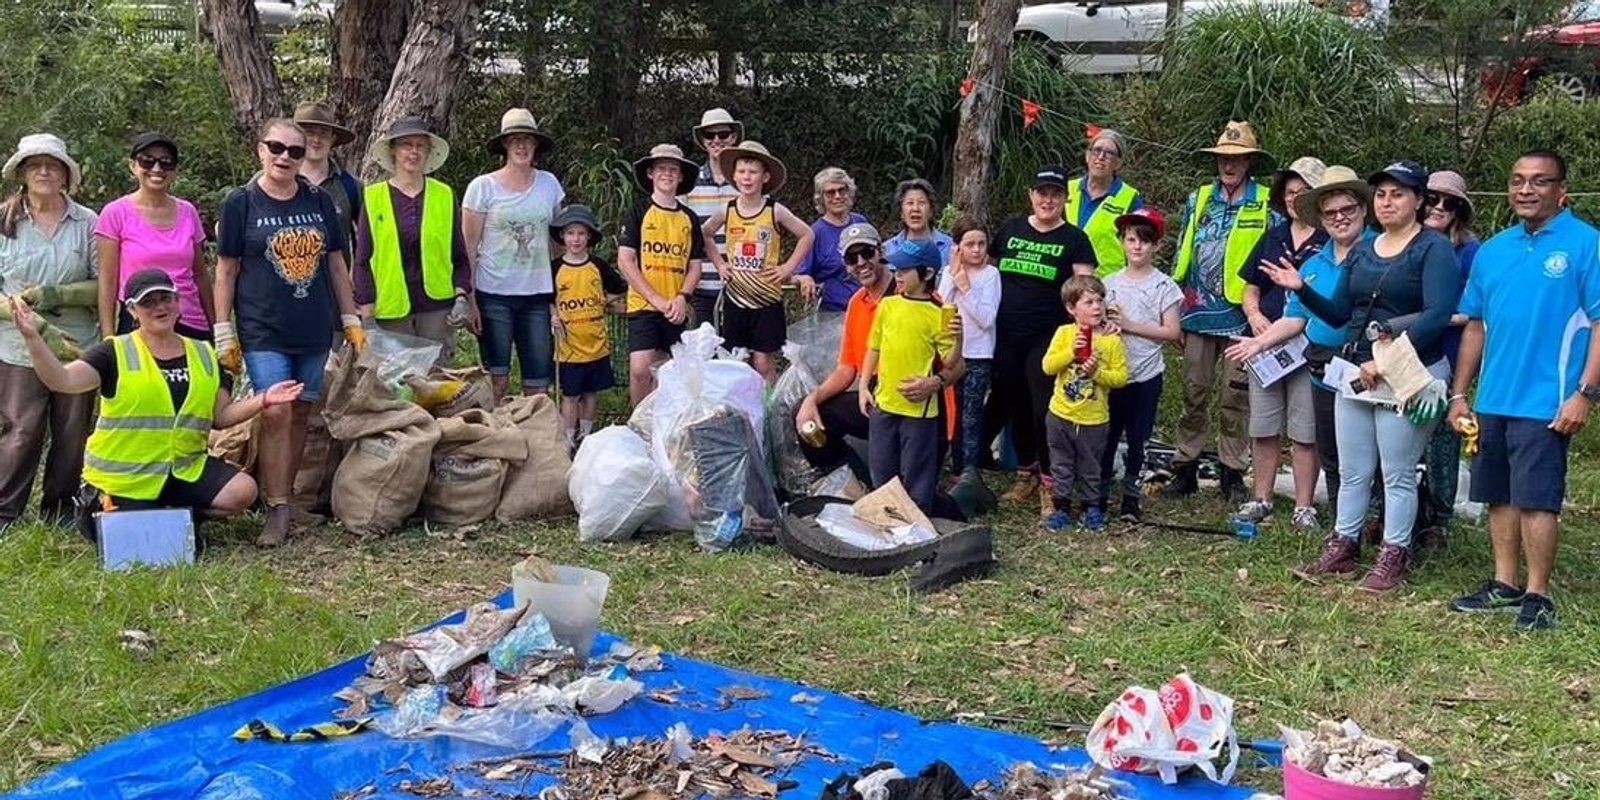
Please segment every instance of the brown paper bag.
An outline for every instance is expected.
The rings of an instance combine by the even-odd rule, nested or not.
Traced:
[[[508,462],[521,462],[527,458],[527,446],[521,432],[512,425],[486,411],[474,409],[457,416],[438,420],[441,435],[431,457],[431,468],[422,501],[425,516],[429,521],[448,526],[460,526],[478,523],[494,515],[499,503]]]
[[[937,530],[929,519],[910,498],[897,476],[883,486],[858,500],[852,506],[853,513],[857,518],[886,530],[911,524],[924,526],[929,532]]]
[[[516,427],[524,438],[528,454],[526,461],[510,466],[495,517],[501,521],[559,516],[574,513],[568,487],[568,475],[571,465],[558,405],[545,394],[510,398],[494,413]]]
[[[259,426],[259,416],[228,428],[211,430],[208,435],[208,454],[221,459],[244,472],[249,473],[253,471],[257,457],[258,450],[256,438],[256,432]]]

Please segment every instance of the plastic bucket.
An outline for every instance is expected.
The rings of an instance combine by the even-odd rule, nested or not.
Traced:
[[[516,605],[529,604],[532,610],[545,616],[558,643],[569,646],[579,658],[586,661],[591,652],[611,580],[606,573],[578,567],[557,565],[553,567],[558,583],[548,583],[537,580],[519,563],[512,568],[513,599]]]
[[[1287,759],[1284,763],[1284,800],[1422,800],[1426,792],[1426,782],[1419,786],[1394,788],[1357,786],[1336,781],[1310,773]]]

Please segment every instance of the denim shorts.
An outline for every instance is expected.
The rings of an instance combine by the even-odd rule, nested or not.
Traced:
[[[1509,505],[1524,510],[1560,513],[1564,498],[1570,437],[1548,429],[1548,421],[1486,414],[1479,414],[1480,446],[1478,455],[1473,459],[1469,497],[1472,501],[1492,505]]]
[[[279,382],[290,380],[300,382],[304,386],[298,401],[304,403],[312,403],[320,399],[325,365],[330,353],[324,350],[311,353],[289,354],[274,351],[256,350],[243,352],[243,358],[247,374],[256,391],[262,391]]]
[[[551,308],[552,295],[502,295],[479,291],[476,295],[482,329],[479,338],[480,354],[485,367],[491,375],[501,377],[509,375],[513,346],[516,350],[520,368],[521,384],[525,387],[542,389],[552,383],[554,366]]]

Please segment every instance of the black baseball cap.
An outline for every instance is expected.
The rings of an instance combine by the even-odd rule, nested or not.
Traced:
[[[1408,160],[1399,160],[1370,175],[1367,180],[1369,185],[1375,186],[1382,180],[1392,180],[1420,195],[1426,195],[1429,176],[1429,172],[1417,162]]]
[[[1061,165],[1049,165],[1040,169],[1034,177],[1030,187],[1035,189],[1045,186],[1052,186],[1066,190],[1068,183],[1067,171]]]
[[[124,288],[124,302],[137,303],[146,296],[154,292],[171,292],[176,294],[177,290],[170,276],[164,271],[158,268],[147,268],[137,272],[130,277]]]
[[[170,137],[158,132],[150,131],[139,134],[133,140],[130,154],[130,158],[135,157],[143,151],[155,145],[163,145],[170,150],[174,159],[179,158],[179,151],[177,143]]]

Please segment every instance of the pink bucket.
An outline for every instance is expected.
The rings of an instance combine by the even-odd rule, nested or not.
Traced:
[[[1310,773],[1287,759],[1284,763],[1284,800],[1422,800],[1426,792],[1426,782],[1419,786],[1397,788],[1356,786],[1336,781]]]

